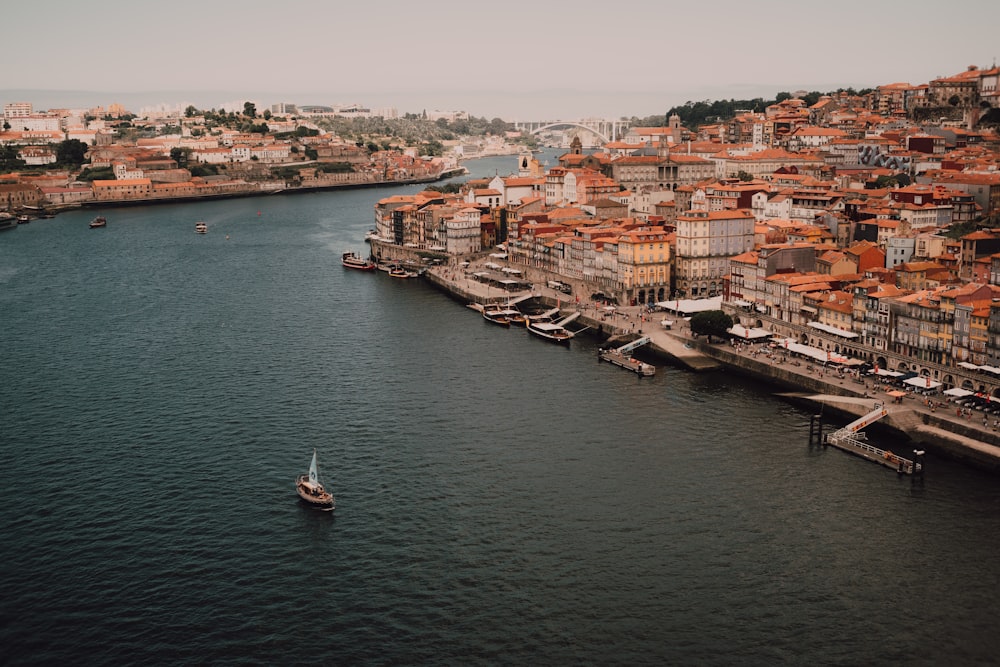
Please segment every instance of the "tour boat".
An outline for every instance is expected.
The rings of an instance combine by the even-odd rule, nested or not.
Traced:
[[[199,234],[203,234],[207,233],[207,224],[203,222],[197,222],[195,226],[195,231]]]
[[[402,278],[404,279],[417,277],[419,275],[415,272],[409,271],[404,268],[399,266],[391,267],[388,272],[389,276],[395,278]]]
[[[375,263],[369,260],[363,259],[354,252],[345,252],[342,256],[342,265],[348,268],[365,271],[373,271],[376,267]]]
[[[318,475],[317,455],[314,449],[308,473],[300,475],[296,481],[296,488],[300,499],[314,508],[331,511],[335,508],[335,502],[332,494],[327,491],[319,480]]]
[[[486,305],[482,310],[482,316],[487,321],[500,326],[509,327],[511,323],[506,310],[495,306]]]
[[[107,226],[107,219],[103,216],[98,216],[91,221],[89,225],[90,229],[97,228],[102,228]]]
[[[552,322],[538,322],[534,321],[529,317],[527,321],[527,330],[531,333],[537,336],[553,342],[568,345],[570,341],[576,334],[558,323]]]

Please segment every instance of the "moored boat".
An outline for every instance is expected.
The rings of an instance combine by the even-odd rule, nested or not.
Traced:
[[[308,472],[299,476],[296,481],[296,489],[301,500],[314,508],[332,511],[335,507],[335,502],[332,494],[327,491],[319,479],[316,451],[314,451]]]
[[[529,317],[526,325],[529,332],[537,336],[552,342],[568,345],[570,341],[576,334],[558,323],[552,322],[535,322]]]
[[[419,275],[415,272],[409,271],[404,268],[399,266],[391,267],[388,272],[389,276],[395,278],[404,278],[402,279],[414,278]]]
[[[207,224],[203,222],[196,222],[195,229],[196,233],[201,234],[207,234]]]
[[[89,226],[91,229],[96,228],[102,228],[107,226],[107,219],[103,216],[97,216],[90,222]]]
[[[375,263],[369,260],[362,259],[360,256],[353,252],[345,252],[342,256],[342,265],[348,268],[365,271],[373,271],[376,267]]]
[[[504,309],[493,306],[485,306],[482,311],[482,315],[485,320],[491,323],[506,327],[510,326],[511,322]]]

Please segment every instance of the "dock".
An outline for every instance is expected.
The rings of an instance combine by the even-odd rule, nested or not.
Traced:
[[[895,470],[900,475],[923,475],[922,451],[915,451],[915,461],[900,456],[888,450],[880,449],[868,443],[862,429],[888,415],[888,410],[883,403],[876,403],[875,408],[871,411],[836,431],[827,435],[823,442],[846,452]]]
[[[645,376],[651,376],[655,374],[655,368],[652,364],[645,363],[631,357],[631,351],[652,341],[648,336],[643,336],[631,342],[616,348],[601,350],[599,353],[599,360],[606,361],[626,370],[637,373],[640,377]]]

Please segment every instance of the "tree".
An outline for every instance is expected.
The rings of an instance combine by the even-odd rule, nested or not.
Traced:
[[[78,167],[86,161],[87,144],[77,139],[69,139],[59,143],[56,150],[57,163],[60,165]]]
[[[244,103],[244,115],[245,115],[251,118],[256,118],[256,108],[254,103],[249,101]]]
[[[269,109],[265,109],[262,115],[263,118],[266,122],[266,120],[270,120],[272,117],[271,111]]]
[[[753,175],[741,169],[737,174],[738,179],[743,182],[748,182],[754,179]]]
[[[712,344],[712,337],[715,336],[722,338],[726,336],[728,329],[732,328],[733,324],[732,318],[721,310],[710,310],[698,313],[693,316],[690,321],[690,328],[692,333],[698,335],[705,334],[708,338],[708,342]]]
[[[192,105],[188,105],[185,110],[185,117],[190,118],[197,114],[197,108]]]

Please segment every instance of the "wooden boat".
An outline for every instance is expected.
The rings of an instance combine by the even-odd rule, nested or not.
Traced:
[[[335,502],[333,496],[325,488],[319,480],[316,450],[314,451],[308,473],[298,476],[296,483],[296,489],[301,500],[312,507],[328,511],[335,510]]]
[[[360,256],[353,252],[345,252],[342,256],[342,264],[347,268],[364,271],[374,271],[376,267],[375,263],[369,260],[362,259]]]
[[[409,271],[404,268],[399,266],[391,267],[388,272],[389,276],[395,278],[404,278],[402,279],[414,278],[419,275],[415,272]]]
[[[506,313],[506,310],[495,306],[485,306],[482,310],[482,315],[485,320],[489,322],[500,326],[509,327],[511,323]]]
[[[97,228],[102,228],[107,226],[107,219],[103,216],[98,216],[91,221],[89,225],[90,229]]]
[[[207,224],[203,222],[196,222],[195,229],[196,233],[201,234],[207,234]]]
[[[576,334],[558,323],[552,322],[535,322],[529,316],[526,327],[529,332],[537,336],[555,343],[564,344],[568,345],[570,341]]]

